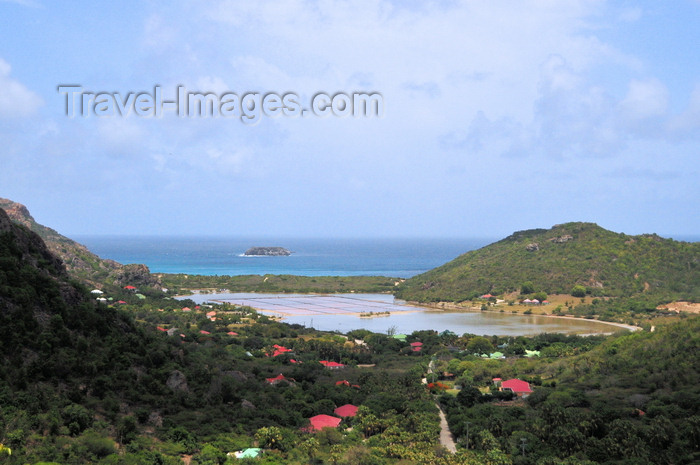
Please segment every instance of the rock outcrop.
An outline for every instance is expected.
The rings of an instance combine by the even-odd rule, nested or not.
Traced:
[[[151,274],[148,268],[144,265],[123,265],[113,260],[101,258],[82,245],[50,228],[36,222],[30,213],[26,206],[8,199],[0,198],[0,209],[4,210],[12,221],[22,225],[34,232],[43,240],[47,247],[53,254],[61,259],[68,273],[90,287],[100,287],[104,283],[110,283],[122,287],[128,284],[141,288],[146,287],[160,288],[161,284],[159,279]]]
[[[250,247],[243,255],[250,256],[289,256],[292,252],[282,247]]]

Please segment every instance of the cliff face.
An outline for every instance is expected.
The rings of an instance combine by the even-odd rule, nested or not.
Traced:
[[[68,273],[90,287],[100,287],[104,282],[121,286],[129,284],[139,287],[161,287],[161,282],[153,276],[145,265],[123,265],[113,260],[101,258],[90,251],[84,246],[50,228],[36,222],[25,205],[0,197],[0,209],[4,210],[12,221],[22,225],[34,232],[44,241],[48,250],[61,259]]]

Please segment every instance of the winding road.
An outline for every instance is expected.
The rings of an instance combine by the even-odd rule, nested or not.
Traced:
[[[439,440],[441,445],[443,446],[452,453],[456,453],[456,445],[452,434],[450,430],[444,413],[437,401],[435,404],[439,411],[440,421],[440,426],[441,428]],[[428,375],[432,374],[433,366],[433,360],[430,361],[428,368]],[[422,379],[423,384],[427,384],[427,377]]]

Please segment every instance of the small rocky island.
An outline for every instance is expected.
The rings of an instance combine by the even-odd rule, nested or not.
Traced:
[[[244,256],[288,256],[292,254],[292,252],[282,247],[252,247],[245,251]]]

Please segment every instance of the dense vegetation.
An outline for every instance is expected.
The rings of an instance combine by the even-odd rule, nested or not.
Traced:
[[[401,280],[397,279],[377,276],[316,276],[312,277],[291,275],[251,275],[229,276],[212,276],[177,274],[159,274],[163,286],[176,293],[186,293],[191,290],[217,291],[223,289],[233,292],[301,293],[341,293],[345,292],[384,293],[392,292]]]
[[[566,223],[547,230],[541,229],[521,231],[484,248],[466,253],[446,264],[410,279],[398,286],[396,295],[402,299],[424,302],[450,301],[457,302],[473,300],[485,294],[511,298],[531,294],[567,294],[576,297],[592,296],[606,298],[598,300],[599,308],[587,308],[578,313],[590,315],[606,313],[610,315],[653,309],[659,304],[681,299],[697,302],[700,298],[700,243],[679,242],[654,235],[630,236],[609,231],[590,223]]]
[[[443,395],[440,399],[446,410],[451,428],[466,447],[468,424],[471,448],[499,448],[509,453],[516,464],[594,463],[667,464],[697,463],[700,458],[700,361],[697,354],[700,347],[700,318],[694,316],[683,323],[663,327],[654,332],[640,332],[610,339],[584,353],[554,361],[548,357],[541,360],[486,361],[477,359],[453,360],[451,364],[463,378],[464,387],[457,396]],[[501,402],[475,390],[474,386],[483,386],[493,377],[518,375],[539,385],[525,401]]]
[[[691,464],[700,461],[700,317],[677,317],[670,323],[658,319],[656,330],[608,337],[545,335],[534,337],[487,337],[419,330],[403,340],[358,329],[345,336],[275,322],[249,308],[226,305],[198,306],[190,300],[175,300],[151,288],[138,292],[106,286],[114,300],[99,304],[80,283],[73,279],[39,237],[24,227],[12,224],[0,209],[0,462],[11,464],[39,463],[133,465],[169,464],[280,463],[487,465],[530,464]],[[356,417],[344,419],[339,428],[312,433],[304,430],[311,415],[333,414],[336,407],[349,403],[360,407]],[[525,401],[494,389],[493,377],[521,379],[530,382],[535,390]],[[441,403],[459,446],[454,455],[438,444],[438,414],[434,401]],[[238,460],[226,454],[258,445],[266,451],[262,458]],[[320,360],[340,361],[346,368],[329,371]],[[422,350],[414,352],[411,342],[422,342]],[[287,381],[267,382],[282,373]]]

